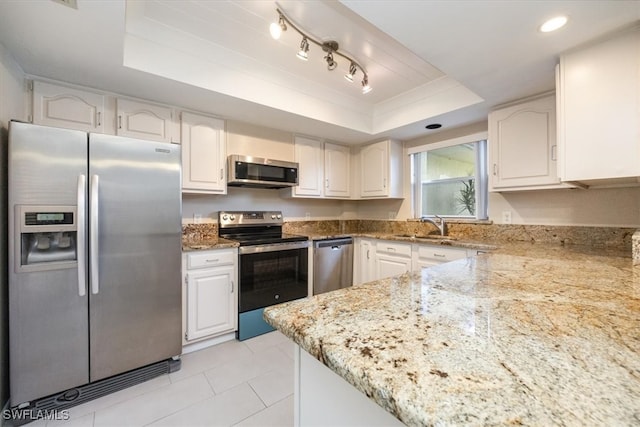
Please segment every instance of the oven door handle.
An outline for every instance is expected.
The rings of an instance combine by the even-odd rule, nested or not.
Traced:
[[[264,245],[247,246],[243,246],[239,247],[239,255],[248,254],[271,252],[301,249],[309,247],[309,241],[300,241],[302,242],[279,243]]]

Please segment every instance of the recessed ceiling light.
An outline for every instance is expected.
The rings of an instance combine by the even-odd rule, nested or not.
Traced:
[[[437,129],[441,128],[442,126],[441,124],[437,123],[432,123],[434,124],[429,124],[425,126],[425,128],[430,130]]]
[[[557,16],[546,21],[539,27],[539,31],[546,33],[547,32],[551,32],[556,30],[562,27],[567,23],[568,19],[566,16]]]

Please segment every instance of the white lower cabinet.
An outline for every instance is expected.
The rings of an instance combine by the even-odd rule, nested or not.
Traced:
[[[218,335],[237,330],[237,249],[221,249],[190,253],[183,255],[184,286],[183,297],[184,313],[183,317],[184,329],[184,342],[188,343],[197,340],[214,337]]]
[[[376,253],[375,240],[363,238],[357,238],[355,244],[354,269],[354,284],[364,283],[376,280],[375,273]]]
[[[403,274],[412,270],[411,244],[387,241],[378,241],[376,244],[376,258],[375,279],[377,280]]]
[[[475,251],[471,251],[461,248],[447,248],[437,245],[417,245],[413,245],[412,256],[412,265],[413,271],[419,271],[423,268],[441,264],[475,255]]]
[[[475,250],[453,247],[443,247],[442,245],[414,244],[395,241],[381,240],[370,238],[356,238],[356,250],[354,258],[354,284],[359,284],[394,276],[413,271],[420,271],[425,268],[469,257],[474,257],[479,253]]]

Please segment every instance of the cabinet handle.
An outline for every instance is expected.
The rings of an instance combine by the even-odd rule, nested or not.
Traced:
[[[219,262],[219,259],[207,259],[206,262],[209,263]]]
[[[370,259],[370,250],[367,250],[367,259]]]
[[[553,145],[551,148],[551,160],[553,161],[557,161],[557,145]]]
[[[434,257],[445,258],[446,256],[447,255],[434,253],[433,255]]]
[[[496,176],[497,176],[497,165],[495,162],[493,165],[493,175]]]
[[[231,293],[234,293],[234,281],[232,280],[230,281],[231,289]]]
[[[383,188],[386,188],[387,184],[386,183],[387,181],[385,177],[383,180]]]
[[[101,126],[101,112],[97,112],[97,126]]]
[[[389,247],[386,249],[391,252],[395,252],[395,248]]]
[[[118,129],[122,129],[122,117],[120,114],[118,117]]]
[[[223,168],[221,168],[220,171],[220,180],[224,179],[223,178]]]
[[[325,186],[328,190],[329,187],[329,179],[326,179]]]

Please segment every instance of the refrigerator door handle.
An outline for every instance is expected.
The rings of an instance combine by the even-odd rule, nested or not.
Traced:
[[[86,176],[82,174],[78,176],[77,187],[77,254],[78,276],[78,292],[80,297],[86,296],[86,246],[85,248],[86,240]]]
[[[99,243],[98,239],[99,233],[99,175],[92,175],[91,179],[90,200],[90,255],[91,277],[91,286],[92,294],[99,294]]]

